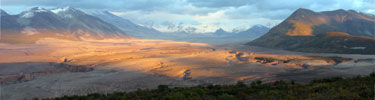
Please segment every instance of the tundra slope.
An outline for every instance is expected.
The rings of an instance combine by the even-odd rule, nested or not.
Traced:
[[[375,34],[374,30],[375,22],[375,17],[374,15],[357,12],[353,10],[343,10],[341,9],[333,11],[316,12],[306,9],[301,8],[297,10],[280,24],[274,27],[266,34],[255,40],[246,44],[249,45],[258,46],[272,48],[279,48],[287,50],[307,52],[330,53],[362,54],[375,54]]]

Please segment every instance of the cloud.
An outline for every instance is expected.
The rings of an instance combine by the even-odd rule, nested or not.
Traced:
[[[110,8],[118,5],[113,5],[111,4],[116,4],[122,1],[101,2],[90,0],[63,0],[65,1],[57,0],[2,0],[2,6],[28,6],[32,7],[33,6],[38,6],[55,7],[59,7],[70,6],[80,8]]]
[[[188,0],[188,2],[195,6],[200,7],[209,7],[214,8],[231,7],[238,7],[250,4],[256,2],[255,0]],[[256,0],[258,1],[260,0]]]
[[[103,9],[115,11],[127,11],[140,10],[144,12],[162,11],[164,12],[180,14],[192,14],[190,15],[198,14],[202,15],[226,9],[230,9],[246,11],[254,11],[259,14],[263,13],[272,12],[280,12],[281,15],[285,13],[285,11],[289,11],[289,13],[299,8],[306,8],[311,9],[315,11],[319,11],[339,9],[352,9],[360,11],[366,11],[370,9],[374,9],[375,0],[108,0],[104,1],[92,0],[63,0],[65,1],[57,0],[3,0],[1,1],[3,8],[11,7],[15,8],[16,6],[25,7],[39,6],[46,7],[58,7],[71,6],[76,8],[87,9]],[[277,15],[273,13],[272,18],[277,17]],[[241,12],[239,11],[232,11],[235,12]],[[247,12],[242,13],[247,14]]]

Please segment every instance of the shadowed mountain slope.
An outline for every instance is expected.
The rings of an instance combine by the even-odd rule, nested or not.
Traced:
[[[129,36],[124,32],[116,27],[97,18],[93,16],[88,15],[79,10],[69,7],[60,8],[52,9],[46,9],[38,7],[35,7],[28,10],[24,11],[19,14],[15,15],[2,14],[1,21],[1,30],[2,36],[0,42],[9,43],[33,43],[40,39],[45,38],[55,38],[71,40],[80,40],[95,39],[118,38],[129,38]]]
[[[361,13],[351,10],[343,10],[341,9],[333,11],[316,12],[306,9],[300,8],[280,24],[272,28],[268,33],[253,41],[246,44],[251,45],[272,48],[278,48],[295,51],[310,52],[338,53],[344,53],[367,54],[375,54],[375,42],[374,35],[375,16],[373,15]]]

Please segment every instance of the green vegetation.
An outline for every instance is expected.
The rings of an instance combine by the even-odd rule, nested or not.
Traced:
[[[298,84],[293,81],[289,82],[281,81],[277,81],[273,83],[268,84],[264,84],[260,81],[255,81],[248,85],[242,82],[238,82],[237,84],[233,85],[211,85],[207,86],[185,87],[180,87],[170,88],[166,85],[161,85],[156,89],[149,90],[149,89],[142,90],[138,90],[133,92],[118,92],[107,94],[99,94],[97,93],[84,96],[66,96],[58,98],[48,99],[44,100],[273,100],[277,99],[286,100],[303,100],[307,99],[322,100],[370,100],[374,99],[375,72],[367,76],[359,76],[351,78],[345,78],[337,77],[315,80],[307,84]]]
[[[276,61],[280,61],[281,60],[269,57],[256,57],[253,59],[259,60],[263,60],[265,64],[266,63],[272,62]]]

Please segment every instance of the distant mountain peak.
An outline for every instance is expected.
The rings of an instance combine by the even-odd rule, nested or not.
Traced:
[[[28,10],[32,11],[47,11],[47,9],[40,7],[33,7]]]
[[[346,10],[342,9],[338,9],[333,11],[337,11],[346,12]]]
[[[2,9],[0,9],[0,13],[2,17],[3,16],[9,15],[7,12]]]
[[[348,10],[342,9],[338,9],[330,12],[341,13],[359,13],[357,11],[353,10]],[[328,10],[328,12],[329,12],[329,11]]]
[[[323,13],[331,15],[336,15],[343,16],[347,15],[345,16],[350,15],[354,15],[359,14],[359,13],[353,10],[349,10],[339,9],[338,10],[330,11],[321,12]]]
[[[267,27],[263,25],[257,24],[258,25],[254,25],[250,28],[267,28]]]
[[[295,11],[297,12],[306,11],[311,11],[314,12],[312,10],[304,8],[299,8]]]
[[[298,51],[317,52],[347,53],[375,53],[374,51],[373,40],[366,38],[372,37],[374,28],[373,24],[375,21],[373,15],[366,15],[362,13],[357,12],[353,10],[348,10],[340,9],[331,11],[315,12],[307,9],[299,8],[291,15],[281,23],[272,28],[268,33],[257,39],[247,44],[251,45],[275,48],[279,48]],[[349,49],[341,48],[343,46],[348,46],[349,44],[352,46],[361,46],[369,48],[364,51],[353,51]],[[332,37],[323,37],[330,32],[337,32],[329,34]],[[341,41],[343,35],[348,40]],[[337,42],[327,42],[329,41],[339,41]],[[366,37],[364,38],[357,38],[359,37]]]
[[[68,12],[72,13],[73,12],[81,12],[81,11],[69,6],[65,6],[67,7],[57,8],[51,9],[52,12],[56,14],[64,12],[67,13]]]
[[[257,38],[266,33],[269,31],[269,28],[265,26],[261,25],[255,25],[250,28],[246,30],[239,33],[240,34],[242,34],[242,36],[253,37],[253,38]]]
[[[96,17],[88,15],[81,11],[68,6],[68,7],[50,9],[46,9],[39,7],[34,7],[28,10],[24,11],[19,14],[15,16],[3,16],[1,28],[5,30],[9,30],[17,34],[18,37],[28,37],[28,35],[38,35],[34,40],[26,41],[16,38],[11,38],[14,40],[4,41],[7,42],[14,42],[14,41],[22,43],[32,43],[40,39],[47,37],[72,40],[98,39],[113,38],[125,37],[128,38],[129,36],[124,32],[118,28],[113,25],[103,21]]]
[[[224,32],[226,31],[221,28],[220,28],[215,31],[217,32]]]
[[[217,29],[213,34],[214,34],[218,36],[225,36],[230,35],[230,33],[221,28]]]
[[[293,13],[289,18],[296,18],[296,17],[309,15],[312,16],[310,15],[315,15],[319,14],[311,10],[303,8],[300,8],[298,9],[294,12]]]
[[[87,15],[87,14],[79,10],[69,6],[65,6],[67,7],[57,8],[51,9],[50,11],[58,15],[63,17],[64,18],[73,18],[71,17],[76,16]]]
[[[24,11],[19,14],[22,18],[31,18],[40,13],[52,13],[47,9],[39,7],[33,7],[28,10]]]
[[[23,12],[34,12],[32,13],[37,12],[48,12],[50,11],[46,9],[41,7],[33,7],[28,10]]]
[[[295,13],[315,13],[315,12],[309,9],[304,8],[300,8],[296,10]]]
[[[224,28],[220,28],[216,30],[215,33],[229,33],[223,29]]]

